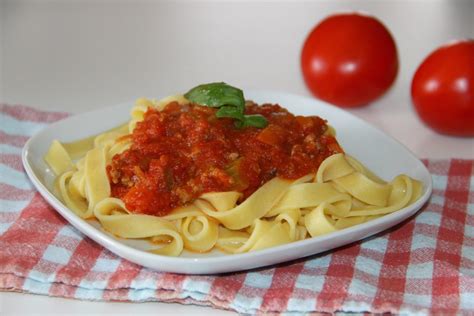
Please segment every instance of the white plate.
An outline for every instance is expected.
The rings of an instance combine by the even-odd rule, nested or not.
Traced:
[[[206,274],[236,271],[265,266],[304,257],[322,252],[368,237],[393,226],[416,213],[428,199],[432,190],[431,176],[423,164],[401,144],[365,122],[340,109],[309,98],[271,91],[246,91],[246,98],[251,99],[258,103],[279,103],[293,113],[305,115],[318,115],[326,119],[336,130],[338,140],[347,153],[353,155],[378,175],[387,180],[391,180],[396,175],[403,173],[422,181],[424,186],[424,192],[420,199],[408,207],[375,220],[322,236],[253,252],[233,255],[225,254],[216,251],[205,254],[185,253],[179,258],[162,256],[148,253],[144,250],[151,246],[148,242],[143,241],[119,239],[103,231],[96,221],[84,221],[67,208],[53,193],[52,186],[53,173],[45,163],[43,158],[53,139],[68,142],[87,137],[112,128],[128,120],[132,102],[74,116],[52,124],[31,138],[25,145],[22,155],[23,164],[32,182],[45,199],[70,223],[80,231],[106,248],[124,258],[141,265],[162,271],[191,274]]]

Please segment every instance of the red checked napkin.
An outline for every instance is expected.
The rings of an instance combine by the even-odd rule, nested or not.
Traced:
[[[158,301],[203,305],[245,313],[274,313],[349,312],[438,313],[447,314],[470,313],[474,311],[474,160],[424,160],[433,177],[434,191],[430,201],[416,216],[389,230],[362,241],[319,255],[262,269],[223,275],[195,276],[156,272],[136,265],[116,256],[81,234],[52,209],[33,188],[22,169],[20,155],[22,146],[31,135],[53,121],[63,118],[67,114],[42,112],[23,106],[11,106],[3,104],[0,108],[0,290],[14,291],[89,300],[115,300],[135,302]]]

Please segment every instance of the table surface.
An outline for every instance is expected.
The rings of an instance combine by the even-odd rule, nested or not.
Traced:
[[[400,70],[395,84],[387,94],[367,107],[349,110],[353,114],[371,123],[396,139],[421,158],[474,158],[474,138],[459,138],[439,135],[421,123],[413,109],[409,95],[411,79],[416,68],[428,53],[440,45],[454,39],[474,37],[474,1],[365,1],[255,1],[216,2],[212,1],[125,1],[67,2],[53,1],[43,2],[20,0],[22,1],[0,1],[0,101],[33,106],[40,109],[72,112],[77,113],[134,99],[141,96],[157,97],[182,91],[202,82],[224,81],[240,87],[279,90],[309,96],[301,77],[299,65],[300,48],[309,30],[324,17],[335,12],[355,10],[369,12],[382,20],[391,31],[397,43],[400,62]],[[161,303],[134,304],[101,302],[88,302],[14,293],[0,293],[0,311],[3,315],[18,314],[64,314],[150,313],[212,315],[231,313],[210,308]]]

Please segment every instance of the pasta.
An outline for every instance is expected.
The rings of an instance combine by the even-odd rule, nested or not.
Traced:
[[[110,176],[107,169],[115,156],[125,152],[132,146],[133,140],[130,136],[144,118],[148,109],[162,110],[170,103],[185,105],[190,102],[183,96],[179,95],[159,100],[138,99],[132,110],[129,123],[91,138],[72,143],[61,143],[55,140],[45,156],[45,160],[57,176],[56,183],[57,193],[68,208],[81,218],[98,220],[104,230],[121,238],[146,239],[151,243],[150,252],[170,256],[179,256],[184,249],[196,252],[207,252],[215,249],[232,254],[258,250],[326,234],[368,221],[403,208],[419,198],[423,189],[421,182],[402,174],[397,176],[390,182],[386,182],[375,175],[354,158],[341,152],[330,155],[324,159],[315,173],[310,173],[296,179],[274,177],[258,188],[242,201],[243,193],[237,190],[203,193],[197,198],[175,208],[166,215],[159,216],[134,212],[128,209],[124,200],[113,196]],[[326,133],[332,133],[330,128]]]

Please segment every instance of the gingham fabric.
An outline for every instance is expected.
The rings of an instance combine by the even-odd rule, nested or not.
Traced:
[[[156,301],[203,305],[245,313],[287,313],[344,311],[348,312],[439,313],[447,314],[474,313],[474,189],[473,160],[424,160],[435,180],[432,199],[416,216],[389,230],[367,239],[332,251],[296,261],[250,271],[218,275],[197,276],[162,273],[144,268],[120,258],[90,240],[71,226],[47,204],[33,188],[22,169],[20,154],[23,145],[30,136],[50,123],[68,115],[61,113],[49,113],[22,106],[13,106],[2,104],[0,108],[0,288],[4,291],[14,291],[89,300],[142,302]]]

